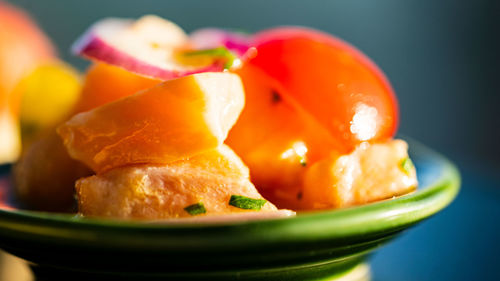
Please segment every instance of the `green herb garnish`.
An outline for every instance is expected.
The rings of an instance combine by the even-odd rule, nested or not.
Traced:
[[[307,162],[305,158],[303,156],[300,160],[300,165],[304,167],[307,166]]]
[[[238,59],[239,58],[226,48],[224,47],[218,47],[216,48],[210,49],[206,49],[193,51],[189,51],[182,53],[183,56],[190,57],[211,57],[224,60],[224,69],[230,69],[235,63]]]
[[[401,159],[400,165],[400,169],[401,167],[402,171],[409,175],[414,167],[414,165],[412,161],[409,157],[407,157],[402,160]]]
[[[198,202],[198,203],[193,204],[186,207],[183,209],[191,215],[193,216],[206,213],[206,210],[202,202]]]
[[[260,210],[264,205],[267,201],[263,199],[255,199],[239,195],[231,195],[229,202],[229,205],[242,209],[256,210]]]

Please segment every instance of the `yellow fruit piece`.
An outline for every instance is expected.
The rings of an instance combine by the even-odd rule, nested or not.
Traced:
[[[70,66],[58,61],[55,61],[50,63],[41,65],[37,67],[28,75],[22,79],[15,89],[15,94],[21,97],[20,119],[21,123],[21,130],[23,139],[32,138],[35,134],[41,130],[55,125],[63,121],[73,107],[78,98],[81,87],[81,83],[79,78],[79,74]]]
[[[99,173],[113,168],[131,164],[152,163],[163,164],[189,157],[207,150],[213,149],[222,144],[229,130],[235,123],[244,105],[244,94],[241,82],[237,75],[228,73],[201,73],[167,81],[149,89],[77,115],[58,128],[58,132],[63,139],[70,156],[81,161]]]
[[[340,156],[333,156],[317,162],[306,171],[302,197],[303,209],[322,209],[343,207],[371,202],[405,194],[416,189],[417,181],[415,168],[411,165],[404,165],[408,159],[407,148],[407,143],[401,140],[394,140],[384,143],[370,144],[364,143],[357,147],[352,153]]]
[[[229,147],[223,145],[219,147],[197,155],[185,160],[176,161],[165,165],[146,165],[130,166],[114,169],[102,174],[78,180],[76,186],[80,214],[87,216],[109,217],[127,219],[163,219],[193,216],[184,208],[196,204],[203,204],[205,211],[195,215],[216,215],[232,213],[250,212],[255,210],[242,209],[229,205],[231,195],[240,195],[259,200],[263,199],[249,180],[249,174],[248,169],[239,158]],[[267,201],[262,207],[261,211],[277,211],[276,207]]]

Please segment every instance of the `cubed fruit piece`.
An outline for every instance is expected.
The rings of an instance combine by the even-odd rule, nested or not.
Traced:
[[[359,146],[351,153],[346,155],[331,157],[318,162],[308,169],[305,175],[302,199],[302,206],[306,209],[322,209],[343,207],[371,202],[405,194],[416,189],[417,185],[416,171],[408,157],[406,141],[398,140],[393,140],[385,143],[370,144],[364,143]]]
[[[35,136],[30,146],[26,146],[14,170],[14,179],[16,183],[16,190],[23,203],[31,208],[46,211],[66,211],[74,206],[74,184],[77,179],[91,174],[90,169],[80,162],[70,157],[60,137],[54,128],[48,128],[45,132]],[[132,94],[160,83],[161,81],[140,76],[129,72],[117,67],[104,64],[94,64],[89,68],[85,77],[83,89],[73,112],[87,111],[93,108]],[[29,134],[29,120],[36,121],[36,115],[45,113],[44,108],[35,108],[35,112],[29,111],[26,118],[25,133]],[[28,103],[30,98],[26,96],[22,101]]]
[[[241,112],[244,104],[244,95],[241,81],[237,75],[228,73],[201,73],[165,82],[155,87],[86,112],[78,114],[57,129],[71,156],[83,162],[99,173],[119,166],[144,163],[167,163],[189,157],[207,150],[215,148],[222,143]]]
[[[130,166],[114,169],[102,174],[78,180],[76,186],[80,214],[85,216],[100,217],[109,217],[127,219],[161,219],[222,214],[260,210],[265,211],[275,211],[276,207],[263,199],[249,180],[247,168],[234,152],[228,146],[223,145],[216,148],[186,159],[177,161],[164,165],[146,165]],[[251,202],[258,202],[254,210],[235,207],[230,202],[232,195],[246,196]]]
[[[69,157],[60,137],[56,133],[55,129],[53,128],[44,133],[26,149],[14,167],[13,176],[17,195],[22,202],[30,208],[47,211],[70,211],[75,202],[74,197],[74,184],[76,180],[82,177],[90,175],[91,171],[81,163]]]
[[[146,77],[135,74],[118,67],[102,63],[97,63],[89,67],[85,76],[84,82],[81,94],[74,111],[76,113],[90,110],[94,108],[116,100],[133,94],[139,91],[150,88],[162,82],[160,80]]]

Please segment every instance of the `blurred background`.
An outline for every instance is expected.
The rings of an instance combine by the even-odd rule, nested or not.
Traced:
[[[316,28],[333,34],[353,44],[374,60],[387,75],[399,98],[401,119],[400,133],[410,136],[439,151],[457,163],[462,173],[463,184],[461,193],[455,202],[443,212],[404,234],[395,242],[377,252],[372,258],[373,280],[500,280],[500,272],[496,258],[500,248],[500,138],[500,91],[499,87],[500,49],[500,1],[492,0],[462,1],[458,0],[426,1],[370,0],[291,1],[263,0],[242,1],[202,0],[193,1],[113,0],[60,1],[56,0],[10,0],[10,2],[27,10],[54,41],[62,58],[83,71],[89,63],[69,54],[69,46],[90,24],[104,17],[138,17],[144,14],[153,13],[174,21],[188,31],[205,26],[228,27],[254,31],[277,25],[301,25]]]

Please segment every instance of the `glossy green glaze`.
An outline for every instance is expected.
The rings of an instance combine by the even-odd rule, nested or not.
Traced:
[[[227,280],[237,278],[241,280],[318,280],[348,270],[360,262],[366,254],[388,241],[401,231],[441,210],[453,200],[459,189],[459,174],[455,166],[443,157],[414,141],[409,141],[411,156],[419,174],[420,188],[414,193],[391,200],[338,210],[304,213],[295,217],[251,222],[208,224],[204,223],[166,224],[115,221],[82,218],[70,215],[23,211],[0,210],[0,247],[13,254],[39,265],[35,271],[42,275],[54,273],[54,267],[59,272],[83,271],[94,273],[156,279],[166,277],[189,280],[207,279]]]

